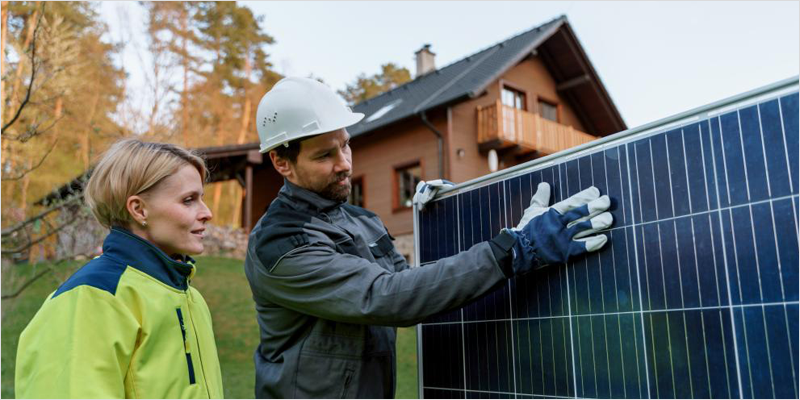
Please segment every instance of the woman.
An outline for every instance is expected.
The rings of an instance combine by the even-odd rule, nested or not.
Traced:
[[[50,295],[21,335],[18,348],[15,387],[18,398],[221,398],[223,394],[221,374],[209,310],[200,293],[188,285],[195,272],[194,262],[188,255],[202,253],[205,224],[213,216],[202,200],[206,168],[203,160],[185,149],[170,144],[148,143],[130,139],[114,144],[97,165],[85,190],[86,201],[100,223],[112,230],[103,243],[103,254],[86,264]]]

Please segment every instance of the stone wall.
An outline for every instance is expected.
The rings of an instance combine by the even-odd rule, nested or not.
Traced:
[[[240,228],[233,228],[206,224],[206,235],[204,241],[205,250],[203,256],[221,256],[239,259],[243,260],[245,257],[248,239],[248,235]]]

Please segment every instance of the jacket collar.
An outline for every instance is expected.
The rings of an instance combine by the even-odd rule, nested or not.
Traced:
[[[316,193],[296,185],[290,182],[284,178],[284,184],[277,197],[299,211],[310,211],[316,213],[331,211],[345,202],[339,202],[324,198]]]
[[[161,250],[148,241],[121,227],[112,227],[110,234],[106,238],[103,245],[103,254],[137,269],[176,289],[183,290],[188,289],[188,281],[195,273],[194,261],[191,257],[183,256],[183,261],[174,260]]]

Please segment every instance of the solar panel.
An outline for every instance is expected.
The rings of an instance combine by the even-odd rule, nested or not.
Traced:
[[[457,186],[415,214],[415,239],[420,267],[484,241],[518,222],[539,182],[548,182],[552,188],[552,202],[560,201],[593,184],[611,197],[615,225],[606,232],[611,241],[599,252],[508,281],[508,285],[458,310],[436,315],[418,326],[418,342],[420,395],[429,398],[543,398],[566,397],[634,398],[798,398],[798,174],[798,84],[793,78],[564,152]]]

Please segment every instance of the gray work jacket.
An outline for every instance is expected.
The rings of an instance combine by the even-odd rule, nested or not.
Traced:
[[[488,292],[506,280],[503,254],[497,252],[497,245],[483,242],[464,252],[420,268],[409,268],[407,262],[393,247],[392,238],[378,216],[362,208],[325,199],[286,180],[280,192],[250,234],[245,264],[245,270],[254,298],[260,330],[260,344],[254,355],[256,374],[255,397],[263,398],[393,398],[395,390],[395,349],[396,327],[413,325],[434,314],[456,308]]]

